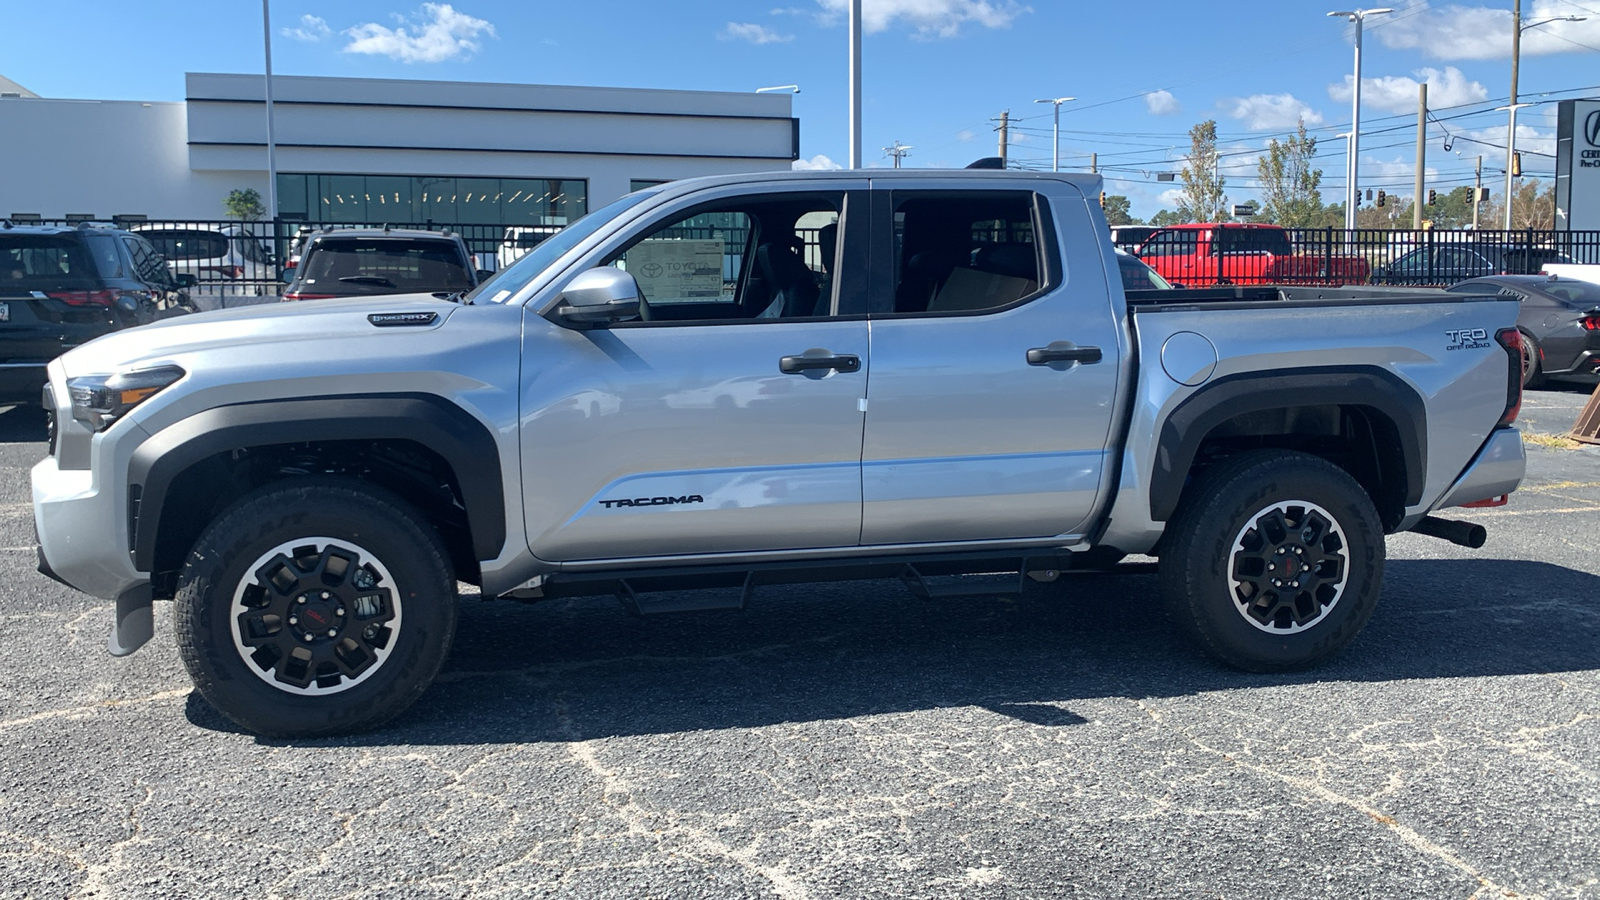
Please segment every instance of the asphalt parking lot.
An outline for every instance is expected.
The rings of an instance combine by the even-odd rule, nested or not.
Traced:
[[[1474,552],[1413,534],[1390,538],[1387,586],[1372,622],[1350,651],[1312,674],[1262,677],[1222,669],[1171,639],[1160,623],[1153,576],[1079,576],[1014,597],[919,601],[890,581],[761,590],[750,609],[633,620],[612,600],[561,601],[532,606],[464,600],[456,648],[443,676],[412,710],[378,732],[334,740],[276,743],[240,733],[192,692],[174,651],[167,605],[158,604],[157,639],[133,657],[114,660],[103,651],[112,609],[35,574],[26,469],[44,453],[40,417],[19,408],[0,415],[0,897],[1222,897],[1600,898],[1600,450],[1530,447],[1530,478],[1508,507],[1462,515],[1490,527],[1489,546]],[[1522,421],[1546,434],[1568,430],[1587,392],[1530,393]]]

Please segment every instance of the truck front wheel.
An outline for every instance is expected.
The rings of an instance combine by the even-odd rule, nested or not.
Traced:
[[[353,731],[377,726],[408,707],[430,683],[450,650],[455,624],[454,578],[439,539],[408,504],[392,494],[359,481],[329,477],[270,485],[242,498],[205,529],[181,571],[176,598],[176,637],[182,658],[201,695],[223,715],[255,733],[276,737],[304,737]]]
[[[1324,459],[1299,452],[1258,451],[1233,456],[1211,467],[1192,484],[1169,526],[1160,566],[1161,585],[1171,620],[1206,652],[1228,664],[1251,671],[1284,671],[1312,666],[1349,645],[1370,617],[1381,588],[1385,555],[1384,530],[1370,497],[1348,473]]]

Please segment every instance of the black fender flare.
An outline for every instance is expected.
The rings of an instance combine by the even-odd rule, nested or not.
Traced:
[[[192,465],[221,452],[265,446],[329,440],[410,440],[437,452],[455,471],[471,532],[475,557],[490,561],[501,553],[506,539],[505,503],[498,447],[490,429],[464,409],[440,396],[418,393],[338,395],[226,405],[199,412],[155,433],[135,450],[129,465],[129,547],[136,569],[147,572],[153,569],[161,514],[174,480]]]
[[[1304,368],[1277,372],[1242,373],[1221,378],[1201,388],[1179,404],[1161,425],[1150,484],[1150,506],[1152,521],[1168,521],[1173,514],[1196,455],[1204,439],[1220,424],[1240,414],[1308,406],[1361,406],[1376,409],[1395,425],[1406,475],[1406,506],[1420,503],[1425,479],[1427,452],[1426,405],[1417,390],[1388,370],[1373,366]]]

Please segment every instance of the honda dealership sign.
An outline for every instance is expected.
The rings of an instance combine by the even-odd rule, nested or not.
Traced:
[[[1568,100],[1560,102],[1558,109],[1558,128],[1556,190],[1556,228],[1567,230],[1600,230],[1600,100]]]

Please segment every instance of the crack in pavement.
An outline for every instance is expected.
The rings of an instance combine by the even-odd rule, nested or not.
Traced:
[[[21,727],[39,722],[80,715],[89,715],[93,713],[115,708],[161,702],[188,696],[193,689],[186,687],[135,698],[109,699],[86,705],[37,713],[9,720],[0,720],[0,730]]]
[[[1202,752],[1216,756],[1244,770],[1275,779],[1302,793],[1328,804],[1340,806],[1362,813],[1387,829],[1403,843],[1416,851],[1441,861],[1476,880],[1481,887],[1467,900],[1475,900],[1487,890],[1506,898],[1524,898],[1534,900],[1541,895],[1529,894],[1501,885],[1480,871],[1447,847],[1434,841],[1363,800],[1342,795],[1313,779],[1300,777],[1277,771],[1268,766],[1244,761],[1238,755],[1209,746],[1183,728],[1167,722],[1161,711],[1138,699],[1135,703],[1155,722],[1170,729]]]

